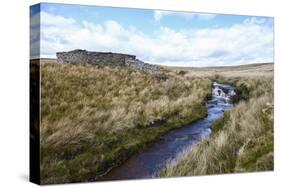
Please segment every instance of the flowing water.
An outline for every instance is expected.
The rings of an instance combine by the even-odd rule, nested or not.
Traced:
[[[230,85],[226,84],[221,84],[214,82],[212,90],[212,99],[207,101],[206,104],[208,115],[206,118],[202,119],[190,124],[185,125],[181,128],[173,130],[162,136],[160,140],[159,140],[148,149],[130,158],[118,167],[113,168],[110,172],[105,175],[96,179],[99,181],[110,180],[137,179],[150,178],[156,173],[165,165],[167,161],[174,158],[184,149],[188,149],[193,145],[199,142],[203,139],[208,138],[211,132],[211,126],[215,121],[223,116],[225,110],[231,109],[233,105],[231,101],[231,97],[235,95],[235,88]]]

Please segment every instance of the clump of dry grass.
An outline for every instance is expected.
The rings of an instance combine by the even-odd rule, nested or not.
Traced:
[[[187,79],[178,75],[155,75],[119,67],[95,67],[90,65],[43,63],[41,67],[41,125],[40,129],[41,155],[41,184],[54,183],[88,181],[103,173],[109,168],[119,163],[154,140],[160,135],[169,130],[203,117],[207,114],[204,103],[206,95],[210,92],[211,80],[207,78],[191,78]]]
[[[183,151],[176,159],[169,161],[166,165],[156,176],[167,177],[194,175],[200,175],[226,173],[241,172],[247,172],[273,170],[273,114],[274,110],[273,83],[273,71],[270,76],[267,72],[264,77],[259,71],[255,77],[253,72],[248,76],[238,77],[235,71],[226,77],[218,76],[215,78],[222,82],[232,83],[242,90],[242,95],[246,96],[247,101],[243,101],[238,104],[221,119],[215,123],[216,129],[209,140],[204,140],[200,143],[194,146],[189,150]]]

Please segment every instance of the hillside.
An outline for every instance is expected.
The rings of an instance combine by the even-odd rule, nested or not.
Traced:
[[[206,116],[206,111],[204,103],[205,98],[210,91],[211,79],[191,78],[187,79],[178,75],[156,75],[127,68],[71,64],[61,64],[42,61],[41,67],[41,165],[42,184],[68,182],[89,181],[102,174],[115,165],[119,164],[133,154],[148,146],[152,142],[165,132]]]
[[[230,111],[225,113],[224,117],[216,122],[213,126],[213,130],[211,138],[203,141],[197,145],[193,146],[190,150],[185,150],[175,159],[169,161],[166,165],[156,176],[165,177],[214,174],[241,172],[248,172],[273,170],[274,166],[274,142],[273,138],[274,120],[274,93],[273,64],[257,64],[228,68],[212,68],[209,70],[191,69],[185,68],[186,74],[199,76],[213,75],[217,81],[230,83],[243,90],[242,94],[246,100],[242,101]]]
[[[211,138],[196,145],[190,150],[183,151],[177,158],[167,164],[157,175],[162,177],[177,176],[260,171],[273,170],[273,114],[274,110],[273,91],[273,64],[263,64],[242,66],[236,67],[167,69],[165,74],[153,74],[124,67],[98,66],[71,63],[67,64],[59,64],[49,60],[47,62],[43,60],[41,66],[41,173],[43,184],[69,182],[92,181],[112,168],[122,163],[131,156],[143,150],[160,138],[160,136],[172,129],[177,128],[206,116],[205,100],[210,96],[212,81],[233,84],[239,91],[239,95],[243,100],[230,111],[225,113],[225,117],[213,124],[213,132]]]
[[[191,76],[206,77],[211,77],[217,75],[223,76],[226,77],[255,77],[260,76],[264,77],[265,76],[269,76],[269,77],[273,76],[274,64],[272,63],[261,63],[257,64],[251,64],[235,66],[215,67],[171,67],[161,66],[168,71],[179,72],[181,71],[187,73],[189,73],[185,75]]]

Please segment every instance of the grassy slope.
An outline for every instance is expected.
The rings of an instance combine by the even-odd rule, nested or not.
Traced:
[[[273,83],[273,64],[263,64],[260,66],[250,66],[229,68],[219,68],[206,71],[185,69],[189,75],[206,76],[212,76],[217,81],[232,83],[242,90],[242,94],[247,100],[239,103],[220,120],[214,124],[213,131],[211,138],[196,145],[189,151],[184,151],[175,159],[167,163],[166,167],[161,170],[157,176],[166,177],[193,175],[199,175],[223,173],[260,171],[273,170],[273,116],[274,110]]]
[[[41,129],[40,133],[41,143],[41,184],[54,183],[88,181],[92,180],[113,166],[119,164],[131,155],[146,147],[150,143],[156,140],[160,135],[169,130],[206,116],[204,100],[210,90],[211,82],[209,78],[193,77],[186,78],[173,72],[166,76],[153,75],[124,68],[95,67],[87,65],[44,63],[41,66]]]
[[[167,67],[163,66],[163,69],[165,69],[169,71],[180,72],[186,73],[186,76],[193,77],[193,76],[198,77],[212,77],[216,76],[231,77],[237,77],[235,78],[245,77],[247,78],[252,77],[256,78],[260,76],[264,77],[273,76],[273,70],[274,68],[272,63],[262,63],[258,64],[254,64],[246,65],[235,66],[215,67],[204,67],[200,68],[196,67]]]

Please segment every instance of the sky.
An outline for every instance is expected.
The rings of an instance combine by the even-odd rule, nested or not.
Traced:
[[[248,16],[184,12],[176,12],[156,10],[124,8],[119,8],[95,6],[69,5],[62,4],[42,3],[30,7],[30,45],[31,49],[30,54],[30,58],[56,58],[56,52],[67,51],[78,49],[85,49],[91,51],[113,52],[131,54],[136,55],[138,59],[148,63],[172,66],[193,66],[197,67],[212,66],[224,66],[257,63],[273,62],[274,20],[270,17]]]

